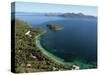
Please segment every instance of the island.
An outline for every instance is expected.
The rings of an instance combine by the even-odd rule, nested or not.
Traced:
[[[69,18],[67,17],[74,18],[92,18],[97,19],[97,17],[92,15],[88,15],[81,13],[72,13],[74,12],[70,13],[66,12],[67,13],[45,13],[45,16],[55,16],[65,18]]]
[[[54,31],[58,31],[63,29],[64,27],[61,25],[53,23],[49,23],[51,24],[47,24],[47,27],[52,30]]]

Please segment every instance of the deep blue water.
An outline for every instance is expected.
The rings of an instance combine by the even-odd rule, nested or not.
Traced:
[[[42,27],[48,31],[43,35],[41,37],[40,42],[41,40],[41,45],[49,52],[59,57],[60,58],[64,59],[65,62],[72,62],[77,61],[78,63],[76,63],[78,66],[80,61],[81,62],[84,64],[88,64],[91,65],[96,66],[97,58],[97,19],[91,18],[87,19],[89,18],[66,18],[54,16],[35,15],[18,15],[17,13],[16,18],[17,18],[25,21],[31,25],[33,26],[31,27]],[[49,23],[56,23],[60,24],[64,26],[64,29],[60,30],[61,31],[56,31],[56,32],[49,29],[48,29],[46,25]]]

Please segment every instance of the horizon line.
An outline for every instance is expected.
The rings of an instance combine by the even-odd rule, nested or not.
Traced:
[[[10,12],[13,13],[34,13],[32,14],[36,13],[47,14],[63,14],[67,13],[76,14],[82,14],[87,16],[91,16],[98,17],[98,14],[97,16],[95,15],[89,15],[88,13],[88,15],[81,12],[78,13],[74,12],[63,12],[65,13],[59,12],[19,12],[21,11],[17,12],[16,11],[14,12]]]

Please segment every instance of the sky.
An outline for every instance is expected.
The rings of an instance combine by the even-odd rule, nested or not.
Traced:
[[[40,3],[26,2],[16,2],[15,5],[15,12],[31,12],[35,13],[33,12],[37,13],[35,12],[42,13],[82,13],[86,15],[98,16],[97,15],[97,7],[95,6],[85,6],[81,5],[83,6],[75,5],[71,5],[57,4],[52,4]],[[12,12],[14,12],[13,10]]]

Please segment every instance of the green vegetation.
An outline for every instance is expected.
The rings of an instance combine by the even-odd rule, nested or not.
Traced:
[[[36,36],[40,35],[41,34],[45,31],[43,28],[33,28],[26,23],[26,22],[18,20],[15,20],[15,40],[16,38],[15,43],[15,50],[16,48],[15,53],[15,70],[17,73],[32,72],[36,72],[51,71],[66,70],[72,69],[70,68],[73,67],[69,65],[65,66],[61,64],[57,63],[53,60],[51,60],[48,56],[44,55],[41,51],[36,45],[35,40],[36,42]],[[33,36],[29,37],[28,35],[24,35],[28,32],[26,31],[30,31],[30,33],[29,34]]]
[[[49,24],[46,26],[50,29],[55,31],[62,30],[64,27],[61,25],[53,23]]]

